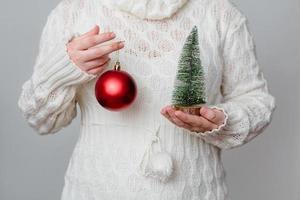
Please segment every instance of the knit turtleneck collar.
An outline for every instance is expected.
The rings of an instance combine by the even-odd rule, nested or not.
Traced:
[[[170,17],[185,4],[188,0],[103,0],[106,2],[115,7],[116,7],[121,10],[127,12],[136,16],[142,19],[147,19],[158,20]]]

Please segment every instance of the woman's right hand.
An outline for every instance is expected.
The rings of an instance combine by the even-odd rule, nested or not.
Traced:
[[[73,38],[67,45],[67,51],[71,60],[82,70],[90,74],[94,74],[96,75],[102,72],[109,62],[110,61],[109,54],[120,49],[124,48],[124,41],[111,42],[113,43],[109,44],[110,45],[96,46],[107,41],[114,39],[117,36],[112,32],[99,33],[99,26],[97,25],[88,32],[78,37]]]

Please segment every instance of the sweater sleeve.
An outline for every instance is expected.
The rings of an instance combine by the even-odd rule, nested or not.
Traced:
[[[66,45],[73,35],[69,33],[66,24],[68,19],[66,10],[70,10],[63,0],[56,8],[52,10],[48,17],[41,36],[38,55],[36,59],[31,77],[23,83],[21,93],[18,100],[18,106],[29,125],[40,135],[55,133],[63,127],[67,126],[77,114],[76,107],[76,90],[79,85],[88,82],[97,76],[93,74],[89,74],[78,67],[71,61],[68,55]]]
[[[228,149],[240,146],[248,142],[258,135],[263,132],[266,127],[270,124],[274,110],[276,109],[275,98],[270,94],[266,80],[256,58],[255,46],[252,35],[248,28],[247,19],[239,11],[238,13],[240,17],[235,17],[235,18],[229,27],[224,40],[223,50],[224,66],[222,78],[221,91],[224,98],[220,103],[209,107],[221,110],[225,115],[225,122],[216,129],[199,134],[205,141],[214,145],[222,149]]]

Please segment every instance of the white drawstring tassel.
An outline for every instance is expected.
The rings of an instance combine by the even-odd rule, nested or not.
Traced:
[[[163,182],[166,182],[172,173],[173,171],[173,162],[171,157],[169,153],[165,151],[162,151],[161,143],[158,134],[160,128],[160,124],[155,134],[153,137],[151,143],[147,147],[139,167],[139,172],[143,175],[147,177],[149,176],[150,177],[155,178]],[[152,146],[153,142],[158,142],[159,144],[159,152],[153,153]]]

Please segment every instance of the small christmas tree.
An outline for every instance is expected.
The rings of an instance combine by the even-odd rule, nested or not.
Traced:
[[[200,108],[206,101],[204,74],[203,67],[201,63],[198,37],[198,33],[197,26],[194,26],[192,30],[186,40],[182,50],[178,64],[178,69],[175,81],[174,82],[174,88],[172,96],[172,102],[173,106],[177,109],[196,108]]]

